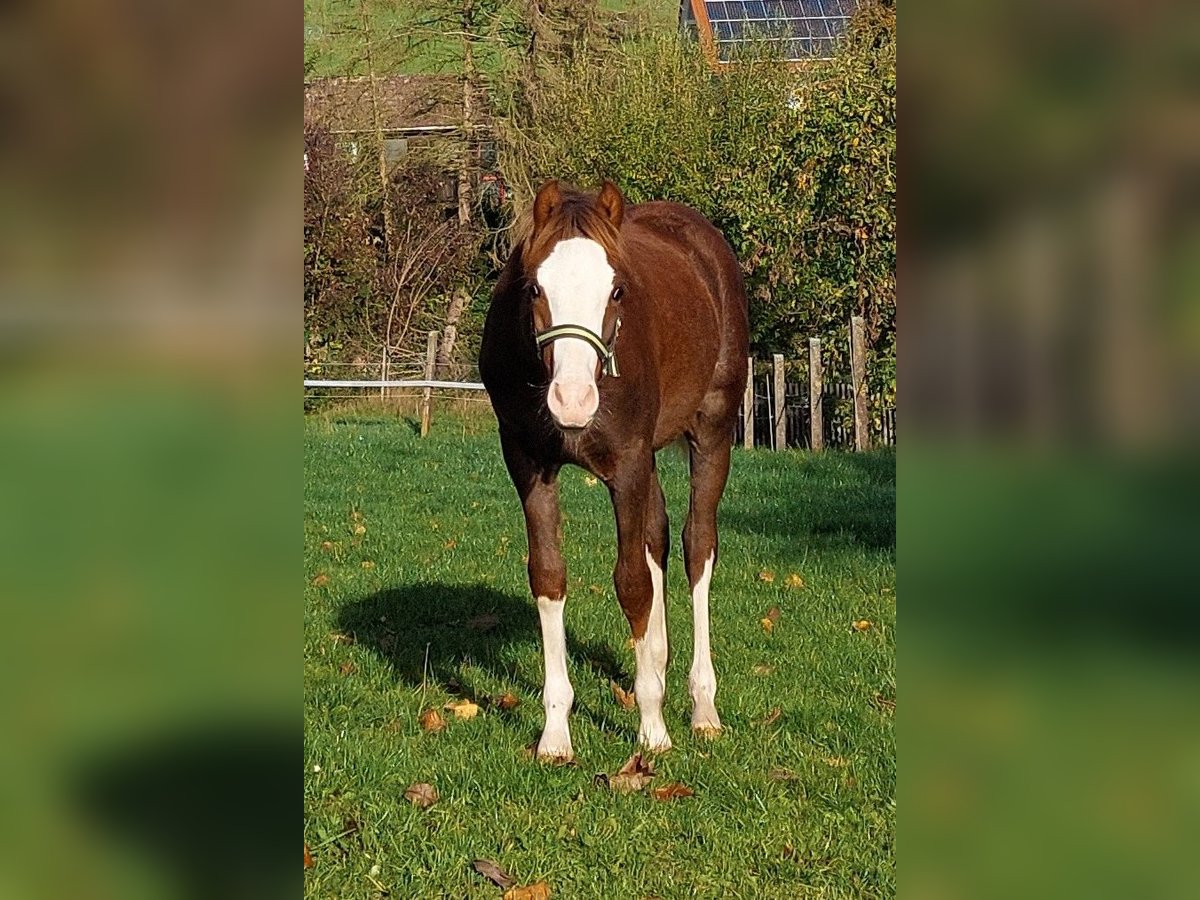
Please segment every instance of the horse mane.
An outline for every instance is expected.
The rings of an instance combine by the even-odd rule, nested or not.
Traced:
[[[544,260],[559,241],[575,237],[583,237],[596,241],[604,250],[612,266],[618,269],[623,258],[619,231],[597,204],[598,193],[563,188],[561,201],[552,211],[546,222],[539,228],[535,227],[532,205],[520,215],[514,229],[516,239],[513,246],[519,248],[527,277]]]

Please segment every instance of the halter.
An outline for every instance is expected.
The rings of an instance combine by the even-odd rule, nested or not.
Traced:
[[[601,337],[591,330],[581,326],[568,324],[550,328],[536,335],[536,343],[539,350],[561,338],[577,338],[585,341],[596,350],[603,364],[602,372],[613,377],[620,377],[614,347],[620,329],[621,319],[617,316],[611,340],[606,343]]]

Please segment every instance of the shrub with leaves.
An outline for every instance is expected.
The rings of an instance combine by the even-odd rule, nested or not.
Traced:
[[[304,183],[305,295],[305,376],[325,375],[328,362],[354,363],[359,375],[373,374],[383,377],[420,366],[425,354],[427,332],[458,323],[474,287],[484,280],[478,228],[460,225],[446,195],[444,167],[415,155],[390,172],[386,197],[378,175],[377,158],[365,140],[355,156],[319,127],[308,125],[305,131],[306,170]],[[384,203],[391,204],[390,230],[383,215]],[[462,347],[452,356],[465,359]]]
[[[547,177],[562,177],[586,186],[611,177],[632,200],[673,199],[697,207],[722,230],[741,259],[751,300],[752,343],[757,352],[804,356],[807,337],[824,337],[829,361],[844,373],[848,318],[861,314],[866,321],[872,391],[892,403],[895,389],[895,11],[889,6],[868,1],[860,9],[833,58],[789,67],[753,51],[716,75],[707,67],[693,42],[675,37],[652,37],[575,54],[556,77],[544,77],[538,104],[510,109],[503,144],[505,173],[521,202],[529,202],[537,185]]]

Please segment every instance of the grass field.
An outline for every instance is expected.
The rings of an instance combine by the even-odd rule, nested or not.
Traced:
[[[443,8],[449,21],[447,34],[428,33],[418,24],[435,16],[436,7],[407,0],[380,3],[355,0],[304,0],[306,77],[316,78],[366,74],[364,46],[366,38],[362,17],[365,11],[375,46],[375,57],[379,72],[399,74],[461,73],[461,46],[450,3]],[[677,0],[602,0],[602,8],[633,16],[658,31],[668,33],[677,27],[679,5]],[[513,5],[498,4],[495,21],[481,15],[480,25],[489,24],[501,29],[512,26]],[[485,72],[491,72],[498,62],[478,47],[476,64]]]
[[[429,439],[419,440],[410,421],[393,417],[324,415],[306,419],[305,604],[306,711],[304,833],[315,864],[305,872],[306,897],[499,897],[502,892],[471,869],[475,858],[493,859],[521,885],[544,880],[560,898],[791,897],[888,897],[894,895],[895,737],[894,453],[820,455],[737,451],[720,518],[722,545],[712,591],[713,649],[725,735],[710,743],[689,732],[690,611],[678,540],[687,497],[685,460],[672,450],[659,455],[672,526],[673,555],[668,573],[668,626],[672,644],[664,715],[676,747],[656,760],[654,787],[677,781],[695,790],[692,797],[661,802],[647,792],[617,795],[595,780],[597,773],[615,773],[635,749],[638,714],[619,705],[610,682],[632,691],[634,653],[610,581],[616,542],[606,490],[571,467],[561,477],[569,588],[565,615],[575,706],[570,725],[578,764],[556,768],[531,761],[525,749],[540,734],[542,664],[536,610],[527,592],[523,522],[490,419],[440,417]],[[420,729],[421,712],[460,698],[475,699],[483,711],[435,734]],[[405,800],[405,790],[417,781],[433,784],[441,799],[424,811]],[[506,692],[521,702],[506,712],[490,701]],[[772,629],[762,623],[773,606],[780,611]]]

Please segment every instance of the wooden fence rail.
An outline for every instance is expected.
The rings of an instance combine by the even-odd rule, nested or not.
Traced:
[[[824,445],[823,402],[823,371],[821,355],[821,342],[819,338],[809,338],[809,380],[810,449],[817,451],[822,450]]]

